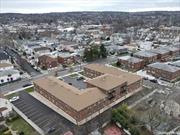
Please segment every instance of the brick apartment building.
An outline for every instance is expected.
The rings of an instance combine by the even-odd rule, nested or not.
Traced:
[[[118,58],[118,62],[119,62],[121,67],[128,70],[132,71],[136,71],[141,69],[145,67],[144,66],[145,64],[143,59],[140,59],[135,57],[127,56],[122,56],[124,57],[120,57]]]
[[[38,59],[38,62],[39,66],[43,69],[47,69],[54,68],[58,66],[58,62],[56,58],[53,58],[47,55],[42,55],[44,56],[40,56]]]
[[[68,53],[62,53],[57,57],[59,58],[57,58],[59,63],[64,65],[69,64],[71,64],[75,62],[75,56],[71,55]]]
[[[147,66],[147,73],[151,74],[156,77],[159,78],[164,79],[164,80],[172,82],[173,81],[179,78],[180,78],[180,68],[173,66],[163,63],[156,62],[156,63],[151,64]]]
[[[150,50],[152,52],[156,54],[157,54],[157,59],[160,61],[165,61],[169,60],[170,56],[171,58],[170,51],[170,50],[165,49],[161,48],[158,48]]]
[[[80,90],[64,82],[53,77],[48,77],[41,79],[36,80],[34,83],[34,87],[35,91],[48,100],[60,109],[63,113],[60,114],[75,124],[80,125],[85,123],[110,108],[117,104],[126,98],[132,95],[141,89],[141,85],[142,81],[140,77],[134,74],[126,73],[114,68],[102,65],[96,64],[87,65],[84,69],[84,72],[87,77],[91,77],[87,80],[86,79],[87,86],[84,90]]]
[[[180,55],[180,48],[172,46],[165,46],[167,47],[162,47],[162,49],[168,50],[170,53],[171,58],[172,57],[176,57],[176,56]]]
[[[148,51],[140,51],[136,53],[133,55],[133,56],[144,60],[144,64],[147,65],[151,63],[156,62],[158,58],[158,55],[155,53]]]

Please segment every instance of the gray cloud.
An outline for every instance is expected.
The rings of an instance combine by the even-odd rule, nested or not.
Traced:
[[[79,11],[131,11],[146,11],[165,10],[171,10],[176,11],[176,10],[180,11],[180,0],[27,0],[0,0],[0,12],[8,12],[29,13],[37,13],[58,12]]]

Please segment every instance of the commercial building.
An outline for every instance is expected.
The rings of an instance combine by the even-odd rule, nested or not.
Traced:
[[[135,93],[141,89],[142,80],[139,76],[124,72],[121,71],[112,67],[108,67],[104,65],[94,64],[90,64],[92,65],[87,65],[84,69],[85,75],[90,78],[86,80],[87,88],[80,90],[79,89],[53,77],[47,77],[34,81],[34,89],[41,99],[37,99],[46,104],[42,99],[42,98],[49,101],[58,108],[54,111],[60,110],[60,114],[75,124],[81,125],[92,119],[108,109],[112,107]]]
[[[164,80],[172,82],[173,81],[178,80],[176,79],[180,78],[180,68],[173,66],[163,63],[156,62],[156,63],[151,64],[147,66],[147,73],[151,74],[156,77],[159,78],[164,79]]]
[[[129,56],[123,56],[118,58],[118,62],[119,62],[121,67],[131,71],[136,71],[142,69],[143,69],[145,64],[143,59],[138,58]]]

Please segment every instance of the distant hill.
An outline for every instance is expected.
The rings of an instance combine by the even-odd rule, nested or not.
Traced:
[[[50,23],[54,22],[55,24],[58,20],[66,22],[75,22],[79,25],[84,24],[106,24],[121,25],[122,27],[141,26],[146,27],[163,25],[170,26],[174,25],[176,26],[180,26],[180,11],[159,11],[153,12],[155,11],[151,12],[136,12],[132,13],[124,12],[73,12],[55,13],[35,14],[28,14],[8,13],[1,13],[0,16],[0,23],[7,24],[7,23],[18,22],[28,22],[29,24]]]

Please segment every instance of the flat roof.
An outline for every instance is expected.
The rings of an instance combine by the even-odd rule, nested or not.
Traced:
[[[0,68],[8,67],[13,66],[12,64],[8,63],[0,63]]]
[[[116,76],[124,78],[125,82],[126,80],[128,85],[137,81],[141,79],[141,77],[137,75],[127,72],[122,71],[114,67],[109,67],[102,64],[88,64],[90,65],[86,65],[85,68],[86,68],[102,73],[106,74],[110,74]]]
[[[118,59],[125,60],[129,62],[130,63],[136,63],[144,61],[143,60],[139,58],[128,56],[121,56],[123,57],[119,57]]]
[[[100,89],[96,88],[89,88],[85,89],[82,91],[54,77],[51,76],[40,79],[36,80],[35,79],[34,83],[42,88],[60,100],[74,109],[78,111],[79,111],[93,104],[106,97],[106,93],[105,95]]]
[[[6,76],[19,73],[19,71],[17,70],[11,69],[13,70],[7,70],[4,72],[5,71],[0,71],[0,76]]]
[[[169,65],[175,66],[180,68],[180,60],[173,62]]]
[[[160,48],[164,49],[171,51],[179,51],[180,49],[178,47],[172,46],[166,46],[164,47],[162,47]]]
[[[157,56],[157,54],[149,51],[140,51],[136,53],[133,55],[144,57],[150,57]]]
[[[152,52],[158,54],[165,54],[170,52],[170,50],[165,49],[161,47],[162,48],[158,48],[150,50]]]
[[[107,91],[112,89],[127,82],[128,81],[124,80],[124,78],[116,76],[115,76],[108,74],[104,74],[104,75],[97,77],[93,79],[88,80],[87,82],[99,88]]]
[[[163,63],[157,62],[155,63],[149,64],[148,67],[151,67],[159,69],[170,72],[175,72],[180,70],[180,68]]]

